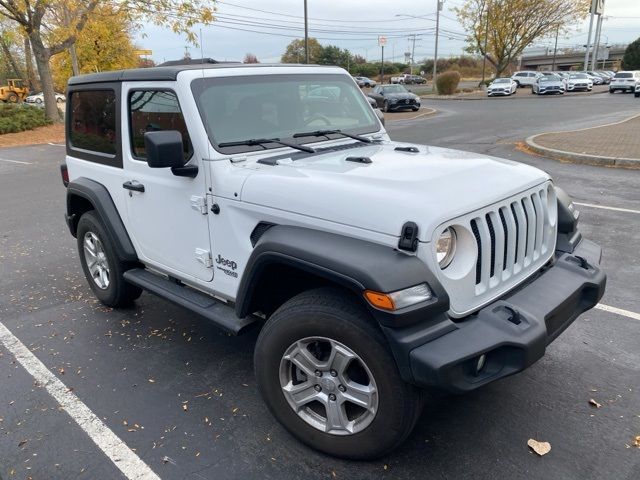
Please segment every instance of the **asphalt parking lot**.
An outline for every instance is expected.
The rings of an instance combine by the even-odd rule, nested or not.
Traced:
[[[232,338],[185,311],[145,293],[132,309],[113,311],[100,305],[93,297],[80,270],[75,244],[63,221],[65,199],[58,168],[64,157],[64,148],[52,145],[0,149],[0,321],[11,333],[0,331],[3,341],[15,337],[132,452],[134,479],[152,471],[162,479],[330,479],[334,478],[445,479],[637,479],[640,471],[640,449],[630,445],[640,430],[640,300],[637,286],[640,275],[640,172],[564,164],[523,153],[516,147],[526,136],[547,131],[584,127],[620,120],[637,113],[640,102],[631,95],[600,95],[531,98],[515,102],[426,100],[425,106],[436,108],[439,114],[389,124],[391,138],[489,154],[535,165],[549,172],[580,204],[582,232],[604,247],[603,265],[610,277],[602,305],[624,310],[625,315],[597,308],[581,316],[547,351],[547,355],[529,370],[462,397],[430,391],[419,425],[403,447],[387,457],[375,462],[348,462],[324,456],[298,443],[271,417],[258,395],[253,375],[252,352],[257,333]],[[0,346],[0,477],[4,479],[125,478],[102,450],[117,449],[107,431],[97,431],[107,447],[99,449],[45,388],[5,348]],[[551,442],[552,451],[542,458],[532,454],[525,443],[529,438]],[[589,403],[591,398],[603,406],[598,409]]]

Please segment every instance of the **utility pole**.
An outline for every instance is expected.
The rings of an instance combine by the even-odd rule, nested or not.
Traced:
[[[380,80],[380,84],[384,84],[384,45],[381,45],[381,67]]]
[[[308,30],[308,17],[307,0],[304,0],[304,34],[305,62],[307,64],[309,64],[309,53]]]
[[[435,93],[436,87],[437,70],[438,50],[439,25],[440,12],[443,6],[444,0],[436,0],[437,2],[436,20],[435,39],[434,63],[433,68],[433,81],[432,92],[433,90]]]
[[[558,42],[559,28],[560,28],[558,25],[556,32],[554,50],[552,64],[552,71],[555,71],[556,62],[557,48]]]
[[[412,43],[412,50],[410,68],[410,74],[413,75],[413,69],[415,62],[415,48],[416,38],[416,34],[412,34],[413,38]]]
[[[486,84],[485,83],[486,62],[487,54],[488,39],[489,19],[489,6],[487,6],[487,10],[485,14],[485,32],[483,61],[482,74],[482,85]]]
[[[601,31],[603,20],[603,15],[599,13],[597,24],[595,36],[595,47],[594,51],[592,55],[592,60],[591,64],[592,66],[591,70],[597,70],[598,61],[597,57],[599,52],[601,35]]]
[[[586,48],[584,63],[584,71],[588,71],[589,57],[591,48],[591,44],[593,25],[597,4],[599,0],[592,0],[591,4],[590,13],[590,21],[587,41]]]

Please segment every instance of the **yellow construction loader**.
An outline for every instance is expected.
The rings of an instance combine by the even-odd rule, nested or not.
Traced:
[[[19,79],[7,79],[7,85],[0,86],[0,100],[4,102],[15,103],[19,101],[23,101],[28,95],[29,89],[24,84],[23,80]]]

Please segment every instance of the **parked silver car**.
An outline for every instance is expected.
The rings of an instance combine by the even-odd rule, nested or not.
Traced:
[[[24,99],[26,103],[31,103],[42,104],[44,101],[44,96],[43,92],[41,92],[36,94],[30,95]],[[65,103],[66,99],[65,95],[56,92],[54,93],[57,103]]]
[[[566,91],[591,91],[593,87],[593,83],[587,74],[583,73],[570,73],[567,79],[566,86]]]
[[[497,78],[492,81],[487,88],[487,96],[509,96],[513,94],[517,93],[518,84],[510,78],[506,77],[507,78]]]
[[[532,86],[532,93],[537,95],[550,94],[559,94],[561,95],[565,93],[565,84],[562,78],[556,75],[542,75],[537,78]]]

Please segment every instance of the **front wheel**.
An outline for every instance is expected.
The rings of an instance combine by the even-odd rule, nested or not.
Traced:
[[[257,340],[254,357],[254,365],[259,389],[270,410],[289,432],[308,445],[328,454],[349,459],[372,459],[387,453],[402,443],[412,430],[421,411],[421,398],[420,391],[402,380],[384,335],[364,307],[346,292],[329,288],[324,288],[305,292],[291,299],[278,309],[267,322]]]
[[[90,287],[97,298],[104,304],[113,308],[129,305],[143,293],[141,289],[126,282],[123,277],[124,272],[133,266],[121,261],[117,256],[112,242],[95,211],[88,211],[82,215],[78,223],[77,232],[77,244],[82,268]]]

